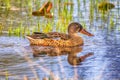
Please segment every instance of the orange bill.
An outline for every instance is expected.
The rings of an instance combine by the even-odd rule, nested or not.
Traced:
[[[94,36],[94,35],[90,33],[84,29],[83,28],[80,32],[80,33],[90,36]]]

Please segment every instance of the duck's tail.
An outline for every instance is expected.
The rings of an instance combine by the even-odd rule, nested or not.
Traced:
[[[33,38],[28,35],[26,36],[25,36],[30,42],[30,44],[34,42],[34,38]]]
[[[32,36],[26,35],[28,36],[24,36],[29,40],[31,46],[32,45],[41,45],[39,46],[43,45],[48,45],[46,41],[45,42],[44,39],[37,39],[30,37]],[[46,44],[44,43],[46,42]]]
[[[29,40],[30,40],[34,39],[28,35],[24,36]]]

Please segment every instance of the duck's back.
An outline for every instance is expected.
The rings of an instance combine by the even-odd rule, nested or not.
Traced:
[[[78,37],[78,39],[72,39],[69,35],[62,33],[53,32],[45,34],[46,33],[39,33],[35,32],[35,33],[29,36],[27,36],[25,37],[29,40],[31,45],[46,46],[61,47],[69,47],[78,46],[83,44],[83,42],[82,38]],[[58,38],[60,39],[55,39]]]

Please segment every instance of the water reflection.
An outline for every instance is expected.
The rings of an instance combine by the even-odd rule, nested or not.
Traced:
[[[58,47],[55,48],[51,47],[44,47],[32,45],[29,47],[31,47],[33,52],[33,56],[36,56],[34,57],[38,56],[45,55],[43,54],[50,56],[57,56],[64,55],[68,55],[67,58],[69,64],[74,65],[80,65],[80,63],[86,59],[86,58],[91,56],[94,54],[92,53],[88,53],[82,56],[78,57],[77,54],[79,54],[82,50],[84,48],[80,47],[64,47],[66,48]]]
[[[120,33],[116,31],[115,33],[115,31],[111,31],[110,33],[106,35],[105,39],[105,43],[109,46],[106,50],[106,55],[105,53],[104,59],[108,59],[107,60],[106,64],[107,62],[107,67],[104,72],[103,74],[105,75],[103,76],[105,80],[111,79],[112,80],[119,80],[120,78],[120,73],[119,75],[120,69],[119,65],[120,61],[120,53],[119,55],[120,51],[120,40],[119,42],[120,37]]]

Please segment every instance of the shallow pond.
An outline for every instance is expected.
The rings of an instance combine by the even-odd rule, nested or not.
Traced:
[[[90,4],[91,4],[93,0],[84,0],[87,1],[81,0],[81,1],[80,5],[74,5],[77,4],[78,0],[74,0],[73,15],[72,13],[73,18],[72,21],[68,20],[69,23],[73,21],[81,22],[86,24],[86,30],[87,30],[95,35],[92,37],[90,37],[80,34],[79,35],[83,37],[84,41],[84,46],[80,47],[81,51],[77,52],[76,55],[78,57],[82,56],[88,53],[93,53],[93,55],[87,58],[82,62],[81,61],[80,65],[74,66],[69,62],[69,55],[68,53],[62,54],[59,56],[52,56],[44,54],[39,55],[39,57],[34,57],[34,52],[32,48],[29,44],[29,42],[26,38],[22,37],[18,37],[13,35],[9,36],[7,30],[6,32],[7,28],[4,28],[3,34],[1,34],[0,39],[0,80],[4,80],[6,78],[6,74],[9,79],[10,80],[22,80],[24,76],[26,76],[31,79],[34,78],[39,78],[40,80],[44,77],[48,77],[51,75],[55,76],[56,78],[58,77],[62,80],[71,80],[69,79],[78,80],[120,80],[120,65],[119,67],[120,61],[120,17],[119,10],[120,6],[120,1],[116,0],[112,0],[110,1],[116,5],[114,9],[113,9],[108,13],[104,15],[100,14],[101,13],[96,12],[96,8],[93,12],[94,14],[92,20],[89,15],[93,13],[91,12],[90,14]],[[33,16],[29,17],[28,16],[26,11],[24,10],[15,17],[13,16],[13,11],[9,11],[11,12],[7,15],[12,15],[9,17],[4,18],[5,16],[6,15],[2,14],[4,10],[1,13],[0,24],[1,22],[3,26],[9,27],[9,23],[10,25],[12,20],[14,24],[11,25],[14,27],[19,27],[16,25],[20,24],[18,21],[23,19],[22,24],[22,26],[33,26],[37,25],[37,22],[41,22],[46,24],[48,22],[52,22],[52,21],[56,22],[60,21],[58,17],[55,17],[54,20],[44,19],[44,17],[40,17],[38,18]],[[51,25],[55,24],[54,28],[57,24],[53,23]],[[54,13],[57,13],[55,9]],[[66,21],[62,23],[67,23],[67,21]],[[53,29],[54,32],[57,29]],[[14,13],[14,14],[18,14],[16,13],[18,12]],[[54,15],[57,16],[56,14]],[[22,18],[20,17],[23,16]],[[113,26],[112,24],[113,21]]]

